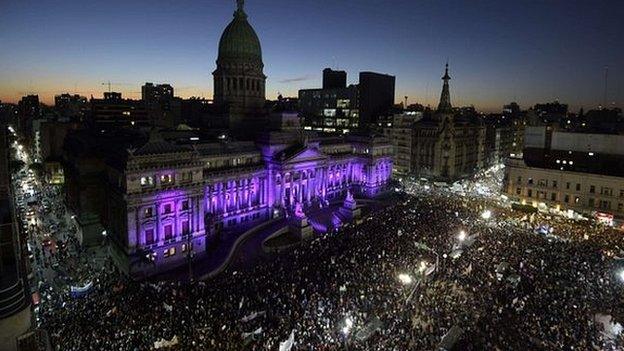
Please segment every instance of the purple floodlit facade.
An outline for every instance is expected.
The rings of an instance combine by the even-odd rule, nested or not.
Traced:
[[[241,1],[233,17],[220,39],[215,78],[215,103],[223,106],[231,132],[252,132],[256,127],[276,131],[266,132],[252,142],[237,142],[197,143],[187,146],[169,143],[153,133],[148,143],[138,149],[128,151],[123,163],[110,168],[107,179],[111,190],[107,198],[107,229],[116,249],[113,256],[120,267],[132,274],[153,273],[183,264],[190,253],[201,254],[248,229],[272,218],[294,215],[295,208],[300,207],[303,212],[335,200],[342,201],[349,191],[361,197],[373,197],[387,189],[392,175],[392,146],[385,138],[378,136],[351,136],[320,138],[301,130],[298,114],[276,113],[270,116],[262,108],[265,104],[263,64],[259,39],[248,21]]]
[[[385,138],[377,136],[360,136],[321,138],[302,137],[291,132],[269,132],[255,142],[222,142],[179,146],[160,140],[152,140],[138,150],[129,150],[125,166],[112,172],[118,172],[118,185],[110,196],[114,199],[111,206],[121,213],[111,216],[109,231],[117,244],[116,259],[129,273],[143,272],[149,274],[183,264],[190,250],[197,255],[228,238],[272,218],[293,215],[298,202],[304,211],[335,201],[343,201],[349,190],[360,197],[373,197],[388,189],[392,173],[392,146]]]

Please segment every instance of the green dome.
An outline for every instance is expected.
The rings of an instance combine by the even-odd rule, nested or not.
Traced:
[[[234,13],[234,18],[230,24],[226,27],[221,37],[219,44],[219,48],[218,61],[229,60],[237,60],[262,61],[262,56],[260,42],[256,33],[247,20],[247,15],[240,9]]]

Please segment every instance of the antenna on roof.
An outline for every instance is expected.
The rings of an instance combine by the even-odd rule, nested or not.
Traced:
[[[607,100],[608,82],[608,73],[609,67],[607,66],[605,66],[604,83],[604,87],[603,104],[603,108],[606,108],[607,106]]]

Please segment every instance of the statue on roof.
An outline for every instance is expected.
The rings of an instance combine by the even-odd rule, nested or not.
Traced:
[[[244,12],[244,0],[237,0],[237,5],[238,11],[243,12]]]

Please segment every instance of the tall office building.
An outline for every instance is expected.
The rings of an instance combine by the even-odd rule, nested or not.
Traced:
[[[71,118],[78,118],[83,117],[87,109],[88,101],[86,97],[77,94],[73,94],[63,93],[65,94],[56,95],[54,99],[55,101],[55,109],[60,115],[60,117]]]
[[[92,97],[90,101],[91,107],[90,117],[88,123],[99,128],[113,128],[139,126],[148,126],[152,125],[147,112],[144,102],[139,100],[123,99],[121,93],[115,92],[104,92],[104,99],[96,99]]]
[[[395,77],[390,75],[371,72],[360,72],[359,77],[359,93],[360,126],[364,126],[376,122],[380,116],[388,114],[394,105],[395,93]]]
[[[174,89],[171,85],[167,84],[155,84],[148,82],[142,86],[142,100],[149,102],[155,102],[172,99],[174,96]]]
[[[347,87],[347,74],[345,71],[333,70],[330,68],[325,68],[323,71],[323,89],[339,89]]]
[[[18,129],[22,135],[27,136],[32,136],[33,120],[38,119],[41,114],[40,105],[38,95],[29,95],[22,97],[18,104],[18,110],[19,112],[18,116],[17,125]]]
[[[182,99],[174,97],[174,88],[168,84],[155,84],[147,82],[142,87],[142,100],[147,110],[148,118],[153,125],[172,128],[176,127],[181,122],[182,106]]]

